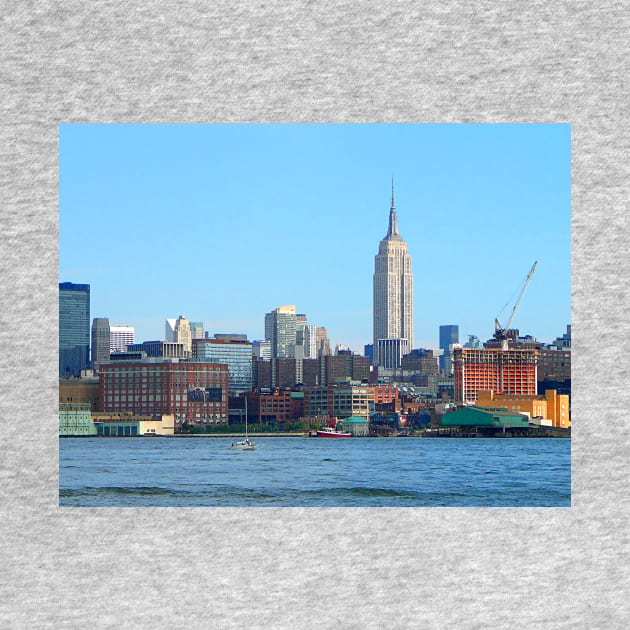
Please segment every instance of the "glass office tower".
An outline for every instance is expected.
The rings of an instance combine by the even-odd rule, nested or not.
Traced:
[[[90,333],[90,284],[59,283],[59,377],[80,376],[81,370],[86,369],[89,365]]]

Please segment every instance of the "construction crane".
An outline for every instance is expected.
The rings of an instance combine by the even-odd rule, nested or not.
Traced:
[[[503,328],[497,318],[495,318],[495,340],[500,341],[503,350],[508,350],[508,337],[511,323],[523,297],[525,290],[533,275],[537,265],[537,261],[534,262],[525,280],[518,297],[512,309],[507,325]]]

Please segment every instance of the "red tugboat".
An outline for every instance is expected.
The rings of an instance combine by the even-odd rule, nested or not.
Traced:
[[[317,431],[317,437],[334,438],[348,438],[352,437],[352,433],[338,430],[336,428],[327,426],[329,427],[323,427]]]

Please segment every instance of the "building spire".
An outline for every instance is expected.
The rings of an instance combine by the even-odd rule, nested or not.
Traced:
[[[391,208],[393,209],[395,208],[394,197],[394,178],[392,175],[392,193]]]
[[[394,180],[392,175],[392,195],[390,212],[389,219],[389,223],[388,232],[387,236],[399,235],[397,226],[397,222],[395,206],[394,199]]]

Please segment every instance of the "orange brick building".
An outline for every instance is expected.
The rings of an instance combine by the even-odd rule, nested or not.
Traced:
[[[498,394],[523,395],[533,396],[537,394],[537,350],[533,348],[513,348],[506,350],[499,348],[472,348],[462,347],[453,349],[455,396],[456,401],[460,403],[477,402],[477,392],[484,390],[492,390]]]

